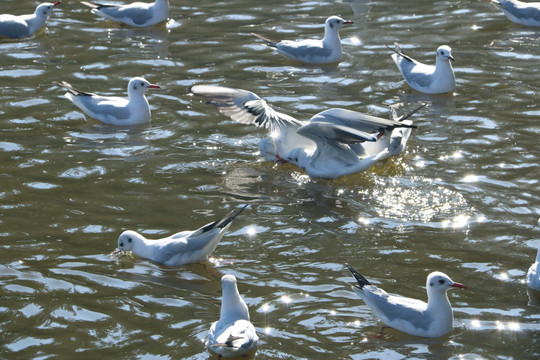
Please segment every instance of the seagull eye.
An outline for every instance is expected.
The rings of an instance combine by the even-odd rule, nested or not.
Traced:
[[[441,279],[439,280],[439,284],[444,284],[445,282],[445,280]]]
[[[128,243],[131,243],[132,241],[132,239],[130,237],[127,239]]]
[[[140,83],[143,88],[145,86],[145,84],[141,82],[142,83]]]

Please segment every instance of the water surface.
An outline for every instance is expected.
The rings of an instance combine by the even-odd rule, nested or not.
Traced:
[[[261,340],[256,359],[487,358],[538,358],[540,349],[538,298],[530,297],[523,283],[527,268],[534,260],[538,238],[538,145],[537,70],[540,30],[513,25],[488,2],[468,1],[295,1],[251,2],[234,0],[172,2],[169,24],[142,30],[120,27],[97,18],[76,2],[66,2],[55,10],[44,33],[22,42],[0,42],[0,215],[0,321],[2,358],[71,358],[74,354],[89,357],[212,359],[202,343],[211,324],[219,317],[221,275],[235,274]],[[264,130],[235,123],[186,93],[189,85],[209,83],[250,89],[288,114],[304,119],[333,106],[388,117],[388,105],[398,105],[398,112],[405,112],[425,101],[429,106],[414,115],[415,129],[403,154],[382,163],[367,172],[330,181],[311,179],[296,167],[263,162],[257,147]],[[469,286],[468,290],[449,293],[455,312],[455,331],[439,339],[422,339],[384,328],[346,283],[354,282],[343,265],[346,261],[388,291],[424,299],[425,276],[436,269]],[[208,262],[170,269],[134,257],[112,258],[118,236],[125,229],[137,230],[151,238],[201,226],[244,204],[250,206],[237,218]],[[64,91],[54,82],[66,80],[79,89],[122,97],[129,77],[142,76],[164,89],[147,93],[152,109],[152,124],[146,127],[121,128],[104,125],[88,118],[62,96]],[[273,38],[316,37],[322,34],[324,18],[335,13],[356,23],[342,30],[344,61],[337,66],[308,66],[286,61],[249,34],[254,31]],[[396,41],[420,61],[433,62],[435,49],[443,43],[453,47],[458,88],[454,95],[429,96],[414,92],[403,83],[385,45]],[[36,4],[6,0],[0,12],[23,13]]]

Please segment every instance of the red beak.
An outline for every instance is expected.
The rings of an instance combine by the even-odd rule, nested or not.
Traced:
[[[61,5],[61,1],[56,1],[53,5],[53,7],[55,7],[59,5],[60,3]]]
[[[451,287],[455,287],[460,288],[467,289],[467,286],[464,285],[460,283],[455,282],[452,286],[451,284]]]
[[[155,84],[152,84],[148,87],[150,88],[157,89],[161,89],[161,87]]]
[[[353,23],[355,22],[351,21],[348,20],[343,23],[345,24],[355,24]]]

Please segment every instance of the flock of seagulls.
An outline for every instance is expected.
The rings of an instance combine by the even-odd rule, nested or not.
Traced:
[[[255,93],[245,90],[212,85],[194,85],[189,90],[190,94],[203,98],[221,113],[240,123],[251,124],[268,130],[268,137],[261,139],[259,146],[260,154],[270,161],[291,163],[303,169],[311,177],[331,179],[366,170],[376,162],[402,152],[414,126],[409,118],[424,104],[401,116],[391,107],[391,119],[386,119],[346,109],[334,108],[322,111],[305,122],[276,111]],[[443,336],[453,329],[453,312],[446,292],[452,288],[467,289],[465,285],[453,281],[444,273],[436,271],[428,274],[426,284],[428,302],[390,294],[372,284],[350,265],[345,264],[357,282],[352,289],[384,324],[412,335],[431,338]],[[194,231],[183,231],[161,239],[151,240],[132,230],[125,231],[118,237],[117,254],[128,252],[162,265],[173,267],[203,261],[210,256],[236,217],[244,210],[245,206],[231,211],[223,217]],[[247,305],[239,293],[236,278],[228,274],[222,277],[222,304],[220,318],[211,326],[205,343],[209,350],[223,357],[234,357],[247,354],[257,349],[258,341],[256,330],[251,322]],[[125,126],[150,123],[151,113],[145,94],[148,90],[161,88],[140,77],[134,77],[127,83],[128,98],[102,96],[76,89],[65,81],[58,84],[67,90],[64,96],[90,117],[111,125]],[[391,56],[408,85],[416,91],[429,94],[453,93],[456,87],[451,48],[444,44],[437,49],[435,66],[424,64],[405,54],[396,42]],[[332,15],[326,20],[323,40],[275,41],[255,33],[251,33],[288,59],[309,64],[340,63],[342,56],[339,28],[354,23]],[[167,21],[169,14],[169,0],[155,0],[154,3],[135,3],[123,5],[80,2],[90,8],[92,13],[118,23],[135,27],[148,27]],[[38,4],[34,13],[29,15],[0,15],[0,38],[19,39],[31,36],[43,29],[47,20],[60,2]],[[513,22],[530,26],[540,26],[540,3],[526,3],[515,0],[490,0]],[[535,263],[529,269],[526,279],[529,288],[540,292],[540,245]]]

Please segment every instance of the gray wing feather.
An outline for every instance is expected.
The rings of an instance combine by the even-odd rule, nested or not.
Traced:
[[[522,19],[531,19],[540,22],[540,9],[539,9],[524,2],[522,7],[518,7],[515,3],[507,1],[501,2],[492,0],[491,2],[498,7],[503,11],[517,18]]]
[[[198,249],[193,247],[193,244],[189,244],[184,240],[179,240],[174,242],[169,242],[159,247],[158,251],[154,252],[153,260],[159,263],[164,263],[176,255],[185,253],[189,251],[194,251]],[[198,247],[202,249],[202,246]]]
[[[133,23],[138,25],[142,25],[152,18],[152,14],[146,9],[142,8],[120,7],[102,7],[98,8],[101,13],[108,15],[112,18],[115,18],[120,20],[125,19],[132,19]]]
[[[127,119],[131,116],[129,109],[125,107],[116,106],[108,103],[104,103],[100,100],[107,100],[95,95],[94,96],[88,95],[83,95],[79,94],[78,97],[82,105],[84,105],[88,111],[92,112],[96,114],[106,114],[110,118],[114,118],[119,120],[123,119]]]
[[[227,215],[216,221],[208,224],[194,231],[183,231],[170,236],[170,239],[175,240],[161,246],[158,252],[159,256],[154,260],[160,262],[165,262],[173,256],[182,253],[196,251],[203,249],[207,245],[210,238],[204,235],[212,231],[217,229],[219,231],[227,226],[248,206],[246,204],[244,207],[232,210]]]
[[[124,5],[106,4],[82,2],[83,4],[92,8],[96,12],[112,20],[119,21],[130,20],[137,25],[143,25],[153,17],[149,10],[151,3],[145,4],[137,3],[136,7],[132,4]]]
[[[421,63],[414,59],[404,53],[398,43],[394,43],[394,49],[387,45],[388,48],[394,51],[392,57],[406,81],[412,83],[414,83],[421,87],[427,87],[432,83],[431,73],[434,71],[435,67]]]
[[[8,19],[0,17],[0,37],[12,38],[12,39],[25,37],[29,35],[29,30],[26,24],[21,22],[14,19]]]
[[[389,294],[383,290],[372,286],[372,287],[364,291],[353,288],[367,302],[379,316],[383,316],[390,321],[405,319],[416,327],[428,330],[430,323],[430,319],[425,317],[426,304],[420,300],[410,299],[399,296]],[[418,308],[424,308],[424,310],[418,310]]]
[[[354,111],[337,108],[333,108],[317,114],[310,119],[310,123],[315,122],[323,122],[332,123],[338,125],[342,125],[366,132],[380,132],[393,129],[397,127],[405,127],[416,128],[416,126],[409,124],[405,124],[400,121],[390,120]]]
[[[332,49],[327,47],[326,48],[322,46],[322,42],[315,40],[316,41],[310,40],[304,42],[284,41],[278,43],[276,47],[281,51],[292,55],[297,57],[301,57],[307,54],[314,57],[318,56],[323,57],[327,57],[332,53]]]
[[[343,144],[352,144],[367,141],[377,141],[377,134],[372,134],[346,126],[333,123],[317,121],[319,122],[311,122],[303,126],[297,130],[297,133],[310,139],[318,143],[322,140],[332,144],[335,142]]]
[[[240,89],[209,85],[195,85],[189,89],[190,93],[207,99],[209,104],[214,106],[223,114],[238,122],[246,124],[251,124],[268,129],[272,132],[288,126],[300,127],[303,123],[287,115],[274,110],[261,98],[252,92]]]

